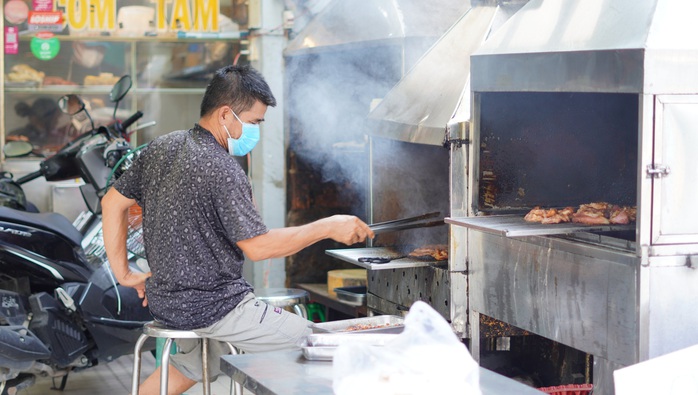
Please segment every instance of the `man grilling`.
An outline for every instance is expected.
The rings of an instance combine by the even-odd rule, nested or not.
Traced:
[[[267,230],[253,203],[251,186],[243,170],[233,156],[244,156],[253,149],[259,138],[259,126],[263,121],[268,106],[275,106],[276,101],[263,77],[251,67],[227,66],[217,71],[206,89],[201,105],[199,122],[191,129],[172,132],[151,142],[127,172],[119,178],[102,200],[104,241],[110,264],[119,283],[136,289],[157,320],[172,328],[195,331],[213,340],[228,341],[247,353],[296,348],[297,341],[309,333],[308,321],[296,315],[255,300],[252,287],[241,275],[245,256],[254,261],[288,256],[322,239],[330,239],[350,245],[374,236],[366,224],[354,216],[336,215],[301,226]],[[180,353],[172,356],[168,387],[171,394],[180,394],[202,379],[200,344],[194,340],[178,340]],[[151,273],[132,272],[128,267],[126,244],[128,210],[135,202],[142,207],[145,245]],[[219,375],[218,362],[225,349],[221,343],[211,340],[209,354],[212,379]],[[141,385],[140,394],[159,393],[159,368]]]

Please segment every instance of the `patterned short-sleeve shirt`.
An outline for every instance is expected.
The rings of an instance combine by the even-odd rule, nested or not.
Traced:
[[[211,133],[197,124],[193,129],[172,132],[153,141],[146,147],[128,171],[115,182],[114,187],[125,196],[136,200],[143,210],[143,229],[147,259],[153,275],[146,283],[146,293],[151,312],[156,319],[174,328],[191,329],[207,327],[218,321],[234,308],[253,287],[241,276],[244,256],[236,242],[267,233],[267,229],[253,203],[251,186],[242,168],[215,139]]]

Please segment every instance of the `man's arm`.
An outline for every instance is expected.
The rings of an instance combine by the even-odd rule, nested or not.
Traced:
[[[250,260],[257,261],[291,255],[323,239],[331,239],[349,245],[364,241],[367,237],[374,238],[374,233],[366,224],[355,216],[343,215],[335,215],[301,226],[273,229],[265,234],[237,242],[237,244]]]
[[[128,210],[135,203],[135,199],[130,199],[121,194],[115,188],[111,188],[102,199],[101,203],[102,207],[103,235],[106,252],[112,270],[118,282],[122,285],[132,287],[137,290],[139,297],[144,298],[143,306],[147,305],[147,299],[145,299],[145,280],[150,277],[150,273],[140,273],[132,272],[129,267],[127,253]]]

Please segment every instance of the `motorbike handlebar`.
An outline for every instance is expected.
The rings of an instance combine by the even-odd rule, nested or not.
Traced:
[[[36,171],[28,174],[22,177],[21,177],[15,181],[16,183],[21,185],[22,184],[33,180],[42,176],[43,174],[42,170],[38,170]]]
[[[139,119],[144,115],[142,111],[138,111],[121,123],[122,130],[126,131],[125,130]]]

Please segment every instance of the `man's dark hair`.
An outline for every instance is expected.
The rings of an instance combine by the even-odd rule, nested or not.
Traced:
[[[218,108],[226,105],[231,107],[236,114],[250,109],[257,100],[268,106],[273,107],[276,105],[276,100],[273,95],[270,88],[260,73],[251,67],[247,65],[240,66],[230,65],[217,70],[208,85],[201,103],[200,116],[203,117]]]

